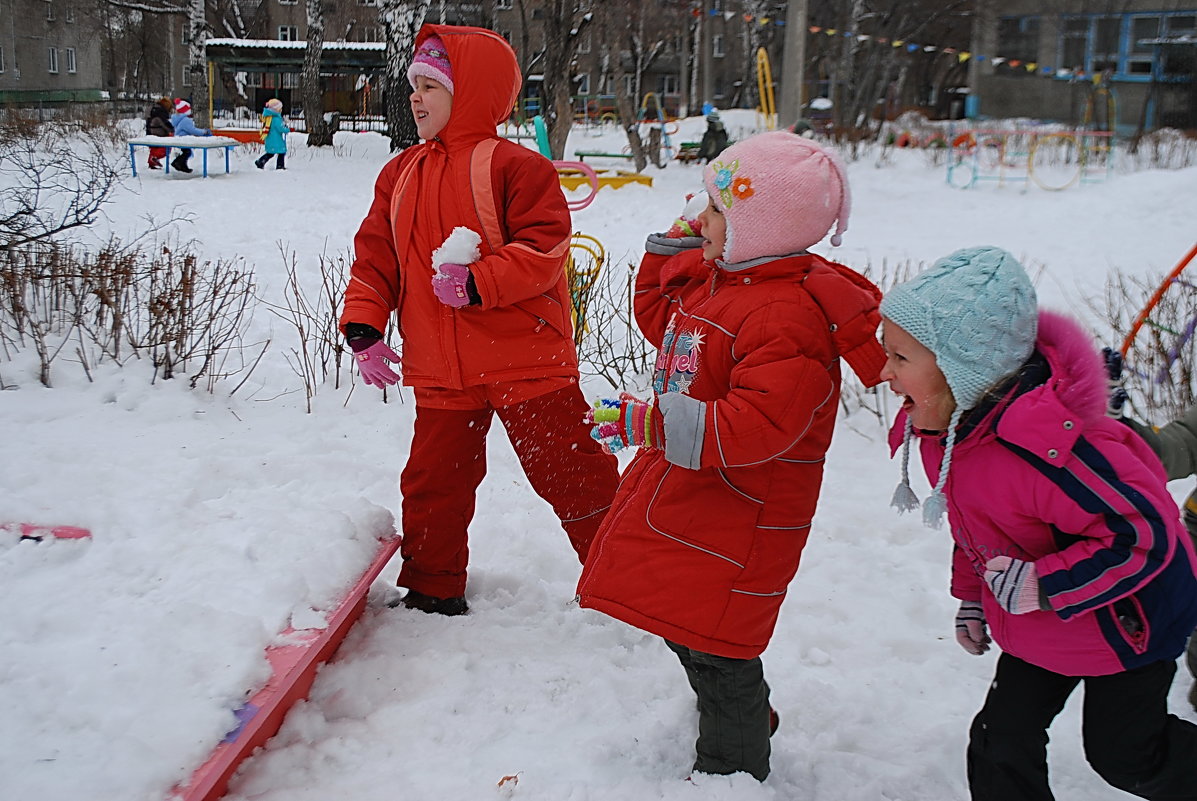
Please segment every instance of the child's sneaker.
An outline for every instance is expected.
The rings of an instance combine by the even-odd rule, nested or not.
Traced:
[[[410,589],[405,596],[388,604],[392,608],[400,605],[427,613],[433,613],[448,616],[456,616],[468,613],[468,605],[463,597],[441,599]]]

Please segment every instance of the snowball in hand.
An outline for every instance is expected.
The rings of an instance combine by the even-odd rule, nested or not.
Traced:
[[[468,228],[461,226],[455,228],[440,247],[433,251],[432,258],[432,264],[434,271],[438,272],[441,264],[453,264],[468,265],[476,261],[480,258],[479,246],[481,242],[481,238],[479,234]]]

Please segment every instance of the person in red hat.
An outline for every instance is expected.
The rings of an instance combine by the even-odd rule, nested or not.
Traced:
[[[204,137],[213,135],[209,129],[198,128],[192,118],[192,106],[186,99],[178,98],[175,102],[175,112],[171,119],[171,123],[174,129],[174,135],[178,137],[191,136]],[[181,172],[188,173],[193,172],[187,163],[193,151],[189,148],[181,148],[178,156],[170,162],[171,166]]]

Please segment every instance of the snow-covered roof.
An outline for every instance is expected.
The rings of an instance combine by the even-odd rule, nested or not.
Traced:
[[[293,41],[262,39],[212,38],[206,40],[206,46],[217,46],[247,48],[295,49],[299,50],[306,49],[306,41]],[[322,49],[331,50],[385,51],[387,45],[382,42],[365,42],[325,41]]]

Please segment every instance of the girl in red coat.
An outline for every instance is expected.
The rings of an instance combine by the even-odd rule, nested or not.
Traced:
[[[847,268],[808,252],[838,222],[832,245],[846,228],[850,193],[840,160],[813,142],[784,131],[757,135],[726,149],[704,169],[709,204],[699,217],[701,236],[650,235],[637,278],[635,308],[640,329],[658,349],[652,403],[616,402],[608,411],[620,419],[595,430],[642,448],[624,473],[613,505],[597,536],[579,585],[580,603],[660,636],[678,657],[698,698],[699,733],[693,770],[716,775],[744,771],[763,781],[769,773],[769,737],[778,719],[770,708],[761,659],[809,533],[839,401],[841,356],[872,387],[885,357],[875,337],[880,293],[870,282]],[[680,225],[670,233],[693,233],[693,226]]]
[[[384,167],[375,185],[375,199],[354,240],[355,255],[340,321],[366,383],[382,387],[401,380],[390,367],[401,359],[382,340],[389,315],[394,312],[403,341],[403,383],[414,388],[416,416],[409,457],[401,476],[403,563],[397,584],[410,590],[401,601],[408,607],[452,616],[466,612],[467,528],[474,514],[475,490],[486,473],[485,440],[493,415],[500,417],[534,490],[551,504],[582,562],[619,480],[614,460],[595,443],[582,419],[588,406],[580,393],[564,266],[571,234],[569,213],[553,164],[537,153],[495,135],[517,99],[522,77],[513,50],[499,34],[482,28],[425,25],[417,36],[415,57],[407,75],[412,85],[411,106],[422,143],[405,150]]]

